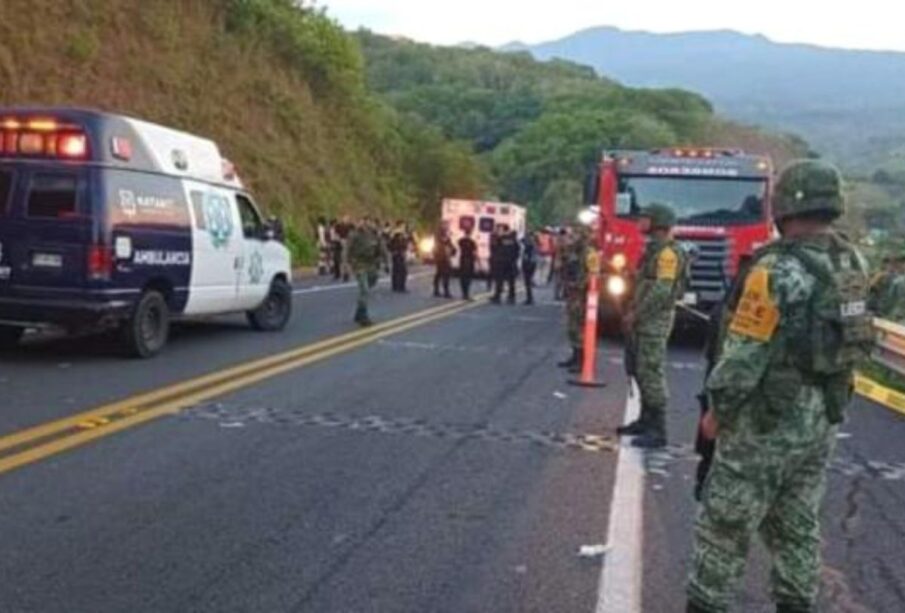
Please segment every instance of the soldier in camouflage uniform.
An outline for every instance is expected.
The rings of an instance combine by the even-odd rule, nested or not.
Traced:
[[[751,536],[758,531],[772,556],[772,590],[778,613],[808,613],[814,610],[818,592],[820,535],[819,510],[824,493],[827,466],[833,452],[838,425],[851,398],[854,366],[869,352],[872,339],[870,318],[866,306],[869,278],[866,261],[856,249],[830,228],[844,210],[841,179],[834,167],[814,160],[791,164],[777,183],[774,216],[783,238],[755,254],[744,279],[741,297],[728,317],[723,351],[706,385],[711,407],[700,428],[707,438],[716,438],[717,448],[712,469],[705,486],[695,528],[695,544],[688,590],[688,612],[728,612],[735,590],[743,576]]]
[[[635,365],[635,374],[641,394],[641,414],[637,422],[618,428],[619,435],[638,435],[632,444],[641,448],[663,448],[666,444],[666,410],[669,399],[665,370],[667,344],[674,325],[677,294],[681,292],[684,285],[687,256],[684,251],[672,238],[672,231],[677,218],[670,207],[654,203],[643,214],[650,219],[650,239],[639,267],[637,285],[624,322],[628,335],[626,342],[631,344]]]
[[[876,316],[896,323],[905,324],[905,247],[901,252],[888,258],[888,267],[879,280],[872,285],[869,304]]]
[[[562,368],[567,368],[574,373],[579,372],[583,361],[583,333],[585,320],[587,285],[587,258],[590,246],[590,229],[582,225],[563,244],[560,254],[560,268],[559,272],[563,287],[563,293],[566,303],[567,335],[572,351],[570,358],[557,365]]]
[[[360,223],[350,234],[348,242],[348,261],[358,286],[358,298],[354,321],[363,327],[372,325],[368,310],[368,302],[370,291],[376,283],[381,264],[385,259],[385,253],[384,246],[377,228],[369,219]]]

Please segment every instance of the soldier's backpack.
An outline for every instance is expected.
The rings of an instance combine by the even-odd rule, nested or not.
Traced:
[[[792,365],[802,372],[809,382],[822,386],[825,391],[828,417],[832,423],[841,423],[852,394],[852,376],[855,369],[869,357],[874,341],[871,315],[867,307],[870,279],[866,262],[852,246],[836,234],[822,236],[820,246],[825,256],[799,241],[780,240],[757,252],[752,265],[767,254],[780,253],[794,257],[818,282],[807,306],[808,312],[805,325],[787,331],[787,345],[795,350],[791,356]]]

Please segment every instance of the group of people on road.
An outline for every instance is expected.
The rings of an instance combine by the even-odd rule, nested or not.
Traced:
[[[774,219],[782,238],[758,250],[742,266],[724,304],[713,319],[708,372],[704,387],[705,410],[699,424],[698,447],[709,449],[697,490],[700,502],[695,528],[686,610],[690,613],[728,611],[744,573],[750,542],[759,533],[773,558],[772,593],[778,613],[808,613],[815,611],[820,573],[820,508],[838,431],[852,397],[855,366],[868,355],[873,342],[871,309],[890,319],[905,307],[905,253],[888,259],[886,271],[870,287],[869,266],[860,251],[832,226],[845,210],[840,172],[824,162],[810,160],[793,163],[782,173],[775,190]],[[675,215],[667,205],[651,205],[646,211],[648,242],[623,319],[627,347],[626,366],[640,388],[641,412],[637,420],[618,429],[636,448],[657,449],[667,445],[666,418],[669,400],[665,369],[667,345],[689,268],[690,256],[673,238]],[[561,269],[572,357],[560,365],[575,368],[581,361],[581,333],[588,268],[585,262],[594,238],[581,230],[563,242]]]
[[[372,218],[363,218],[355,221],[349,216],[345,216],[338,220],[328,220],[321,218],[317,222],[316,237],[319,255],[318,264],[318,273],[322,275],[330,274],[337,281],[349,282],[352,275],[349,253],[350,236],[355,229],[365,224],[374,228],[383,243],[384,251],[381,267],[392,274],[392,286],[394,292],[406,292],[408,262],[411,257],[416,241],[415,234],[410,225],[400,219],[393,223]]]
[[[517,280],[520,270],[524,284],[527,305],[534,304],[534,281],[538,263],[538,244],[536,234],[530,231],[522,238],[513,230],[504,225],[497,225],[490,239],[490,251],[487,272],[488,289],[493,289],[492,303],[501,305],[504,289],[507,304],[515,304]],[[450,284],[454,271],[458,274],[463,299],[472,300],[471,288],[479,269],[479,250],[470,228],[464,230],[463,236],[454,242],[448,224],[440,225],[434,237],[433,257],[435,268],[433,289],[435,297],[452,298]],[[458,255],[457,271],[453,263]]]

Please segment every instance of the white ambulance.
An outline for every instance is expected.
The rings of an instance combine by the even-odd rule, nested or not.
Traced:
[[[477,272],[483,275],[490,273],[490,238],[498,227],[504,227],[511,231],[515,231],[520,239],[525,236],[527,219],[526,208],[515,204],[469,200],[445,199],[442,204],[441,221],[448,225],[453,243],[457,245],[460,238],[464,237],[467,230],[471,230],[471,235],[478,245]],[[458,253],[453,262],[454,269],[458,269]]]
[[[148,358],[164,348],[172,319],[245,312],[254,329],[282,330],[291,317],[292,301],[290,252],[282,243],[277,220],[265,221],[254,201],[213,141],[124,116],[85,110],[44,108],[0,109],[0,346],[16,345],[26,328],[52,325],[73,331],[116,329],[130,354]]]

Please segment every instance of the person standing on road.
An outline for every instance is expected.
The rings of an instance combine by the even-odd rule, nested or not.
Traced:
[[[574,235],[562,234],[557,253],[559,260],[559,280],[562,284],[562,291],[565,301],[567,337],[571,348],[571,354],[568,359],[557,364],[561,368],[566,368],[573,373],[579,372],[583,362],[583,336],[585,320],[588,279],[587,261],[590,247],[589,230],[586,226],[580,226]]]
[[[387,246],[391,256],[391,269],[392,291],[399,293],[405,293],[407,289],[408,267],[407,262],[407,258],[410,240],[406,227],[403,222],[399,221],[392,232]]]
[[[507,304],[514,305],[516,301],[516,291],[515,284],[518,271],[518,265],[520,250],[518,237],[515,231],[511,231],[506,227],[502,228],[496,251],[497,262],[492,265],[496,271],[494,296],[491,301],[495,304],[500,304],[504,285],[508,287]]]
[[[452,298],[450,291],[450,283],[452,271],[452,259],[456,254],[456,249],[451,239],[448,226],[444,223],[440,227],[435,236],[434,250],[433,254],[436,270],[434,280],[434,297],[441,297],[440,289],[442,288],[443,292],[442,297],[448,298]]]
[[[529,232],[522,241],[521,260],[521,266],[526,294],[525,305],[534,305],[533,291],[535,274],[538,266],[538,242],[535,234]]]
[[[380,268],[385,258],[378,229],[375,224],[368,220],[362,222],[350,231],[347,248],[349,265],[354,275],[358,288],[358,298],[354,321],[363,327],[372,326],[368,308],[370,291],[376,283]]]
[[[905,246],[900,252],[887,258],[888,262],[883,273],[871,286],[869,306],[877,317],[905,325]]]
[[[667,442],[666,425],[666,411],[669,399],[665,368],[668,340],[673,330],[677,298],[683,290],[687,255],[672,237],[676,216],[671,207],[661,204],[652,204],[642,215],[649,220],[649,241],[640,265],[636,289],[624,320],[624,326],[635,361],[635,371],[641,397],[641,414],[638,420],[617,430],[620,435],[637,435],[632,446],[651,449],[665,447]]]
[[[465,235],[458,241],[460,282],[463,300],[472,301],[470,291],[471,285],[475,272],[478,246],[472,237],[473,230],[469,228],[465,230]]]
[[[716,453],[697,517],[687,607],[689,613],[728,611],[744,572],[750,541],[755,532],[759,532],[773,559],[772,594],[779,613],[809,613],[816,610],[820,572],[820,507],[825,491],[827,468],[834,450],[838,430],[852,396],[855,365],[868,356],[873,339],[870,315],[866,307],[869,282],[868,265],[857,249],[830,227],[844,212],[842,181],[837,169],[820,161],[799,161],[787,167],[777,183],[773,214],[782,239],[756,252],[744,280],[741,298],[727,320],[728,329],[719,359],[706,384],[712,406],[701,426],[706,436],[717,440]]]
[[[570,241],[567,228],[561,228],[553,241],[553,253],[551,259],[551,266],[548,281],[548,286],[551,281],[554,283],[554,301],[560,301],[564,300],[563,264],[564,254]]]

